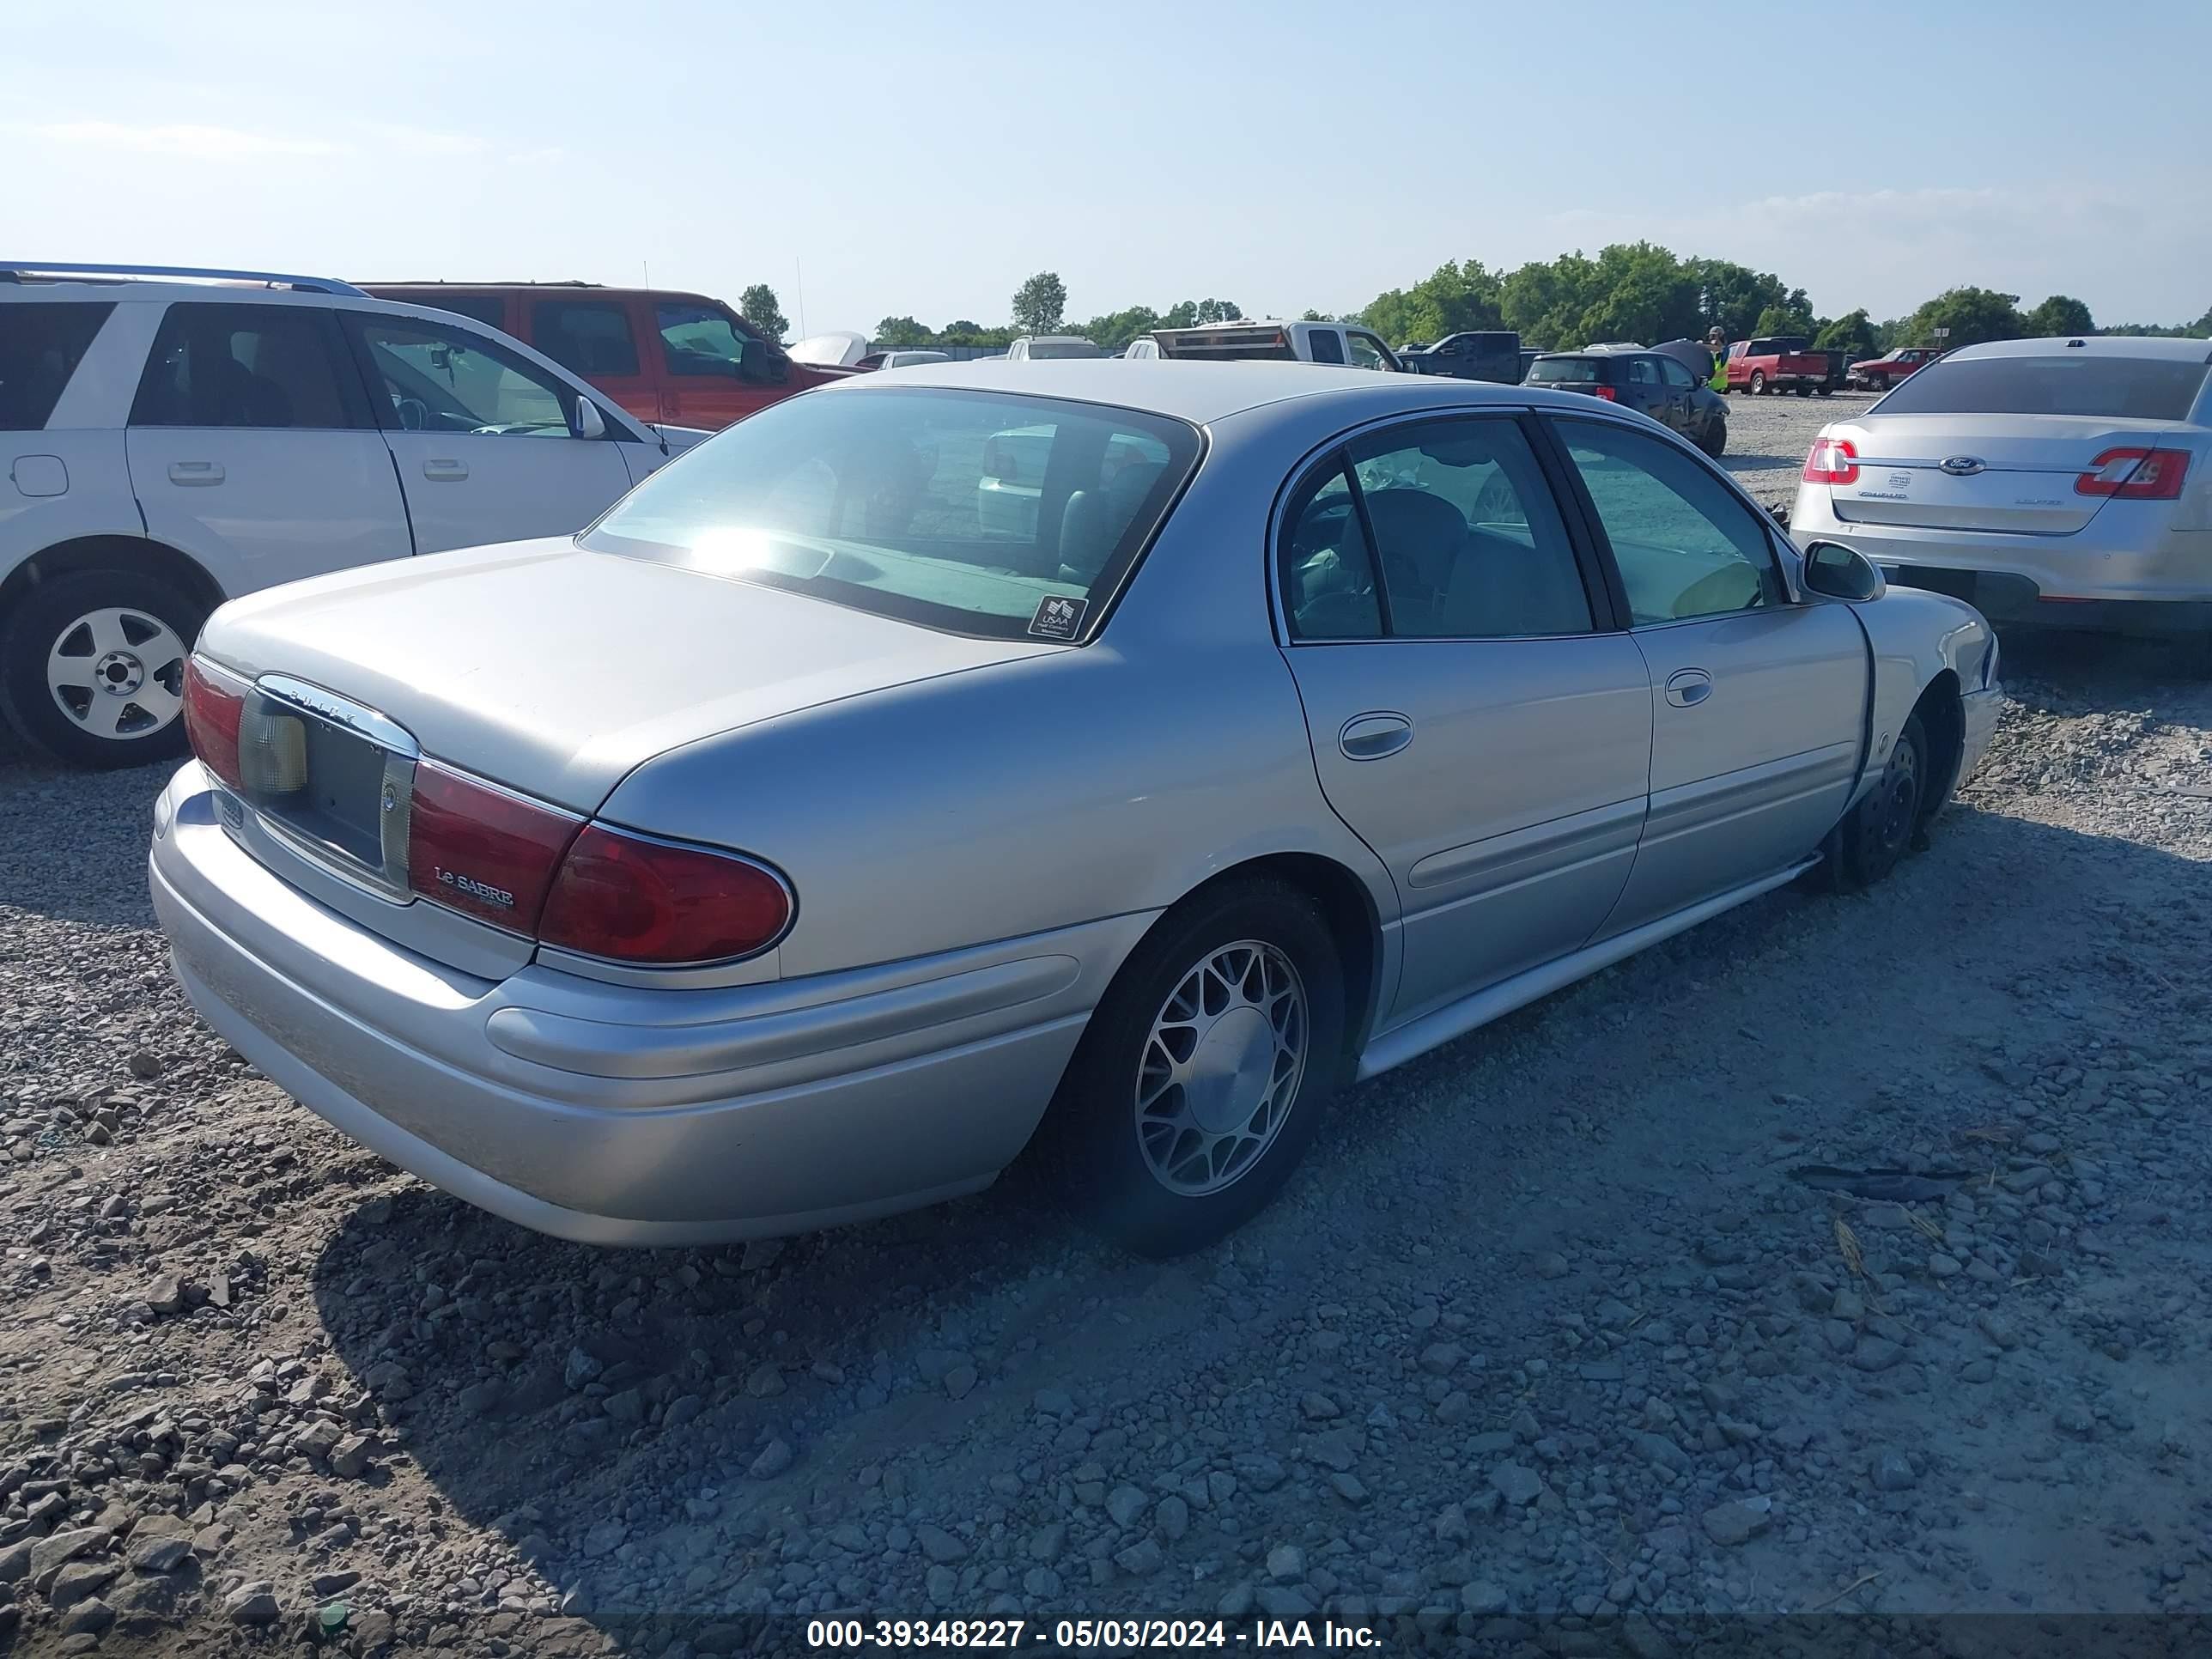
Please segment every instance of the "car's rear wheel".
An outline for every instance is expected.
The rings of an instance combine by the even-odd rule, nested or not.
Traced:
[[[0,711],[23,739],[65,763],[98,768],[117,768],[170,759],[184,752],[186,740],[181,718],[184,671],[191,646],[204,617],[204,608],[168,580],[129,569],[110,568],[70,572],[27,589],[0,625]]]
[[[1202,895],[1164,918],[1124,965],[1090,1021],[1041,1131],[1050,1176],[1069,1209],[1097,1231],[1142,1255],[1169,1257],[1207,1245],[1242,1224],[1268,1203],[1310,1145],[1342,1072],[1346,990],[1339,953],[1319,906],[1307,895],[1279,882],[1255,878]]]
[[[1836,885],[1844,890],[1864,890],[1890,874],[1910,850],[1926,805],[1929,772],[1928,739],[1918,715],[1909,717],[1885,764],[1881,778],[1832,833],[1826,851]]]
[[[1763,372],[1754,370],[1749,377],[1748,386],[1749,391],[1753,396],[1764,395],[1766,388],[1766,380]]]
[[[1727,422],[1722,419],[1710,421],[1697,441],[1698,447],[1711,458],[1719,459],[1725,452],[1727,441]]]
[[[1809,385],[1801,382],[1795,388],[1796,394],[1802,398],[1810,398],[1813,389]]]

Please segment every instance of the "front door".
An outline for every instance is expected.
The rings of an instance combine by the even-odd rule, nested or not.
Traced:
[[[346,313],[386,421],[384,434],[404,491],[418,550],[423,552],[580,531],[629,489],[631,479],[612,425],[604,438],[582,439],[572,427],[579,392],[504,345],[463,326],[356,310]]]
[[[1674,443],[1614,422],[1559,418],[1555,424],[1623,586],[1633,641],[1648,665],[1652,740],[1650,811],[1632,876],[1605,932],[1617,933],[1777,872],[1812,854],[1841,815],[1861,764],[1869,687],[1869,646],[1856,614],[1845,604],[1790,604],[1764,518],[1704,462]]]
[[[792,370],[788,357],[748,330],[722,306],[701,300],[659,300],[652,303],[652,319],[657,339],[651,343],[659,358],[662,418],[672,423],[718,429],[787,395]]]
[[[360,378],[332,313],[325,307],[272,301],[247,305],[178,301],[165,313],[132,405],[125,447],[132,486],[149,536],[191,553],[232,594],[414,552],[405,507]]]
[[[1384,1020],[1395,1025],[1582,945],[1613,908],[1628,877],[1644,811],[1652,718],[1644,658],[1626,634],[1599,631],[1586,574],[1526,433],[1513,416],[1492,416],[1409,422],[1364,435],[1303,478],[1285,514],[1278,557],[1288,659],[1303,699],[1319,777],[1330,805],[1389,866],[1402,906],[1402,975]]]

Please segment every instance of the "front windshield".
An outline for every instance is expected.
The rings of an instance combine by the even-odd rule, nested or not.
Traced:
[[[580,539],[586,549],[672,563],[731,580],[758,582],[963,634],[1065,640],[1085,637],[1113,588],[1151,536],[1199,457],[1200,436],[1187,424],[1145,412],[1045,398],[919,387],[873,386],[809,394],[779,403],[732,427],[648,477]]]

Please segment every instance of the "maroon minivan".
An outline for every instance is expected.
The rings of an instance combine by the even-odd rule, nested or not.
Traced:
[[[717,429],[777,400],[852,371],[793,362],[780,343],[767,338],[722,301],[694,293],[605,287],[579,283],[496,283],[409,282],[358,284],[376,298],[451,311],[518,337],[599,388],[640,420]]]

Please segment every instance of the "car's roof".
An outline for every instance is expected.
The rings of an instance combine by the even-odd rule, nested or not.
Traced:
[[[2080,352],[2086,356],[2147,358],[2201,363],[2212,360],[2212,340],[2200,337],[2144,337],[2085,335],[2075,337],[2063,336],[1984,343],[1962,347],[1947,354],[1949,361],[2060,356]]]
[[[543,298],[574,298],[581,300],[623,301],[636,298],[685,300],[714,304],[713,296],[694,291],[601,285],[578,282],[491,282],[427,280],[365,281],[356,285],[372,294],[387,290],[403,290],[410,295],[453,294],[465,295],[522,293]]]
[[[1061,398],[1143,410],[1203,425],[1253,408],[1291,399],[1361,396],[1373,415],[1448,404],[1523,406],[1535,401],[1582,412],[1589,400],[1577,394],[1549,392],[1535,387],[1279,361],[1211,362],[1170,359],[1079,359],[1018,362],[1005,360],[920,366],[896,370],[891,376],[853,376],[811,395],[845,395],[875,386],[929,386]]]

